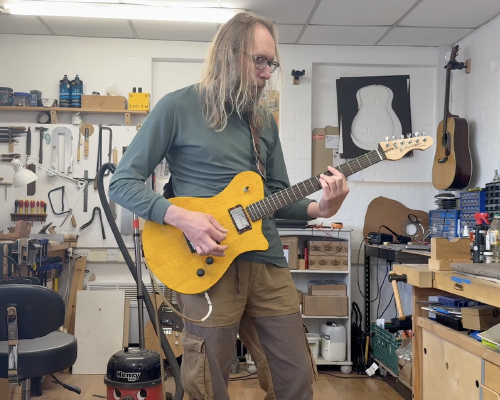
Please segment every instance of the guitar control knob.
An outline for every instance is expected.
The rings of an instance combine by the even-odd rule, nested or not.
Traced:
[[[214,260],[212,257],[207,257],[206,260],[206,264],[210,265],[213,264]]]
[[[197,272],[197,276],[200,277],[204,276],[205,272],[203,269],[198,269]]]

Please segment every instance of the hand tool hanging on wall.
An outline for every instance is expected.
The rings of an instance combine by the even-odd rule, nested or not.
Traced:
[[[61,215],[68,214],[67,216],[63,221],[60,226],[64,226],[66,220],[69,215],[71,208],[66,211],[64,210],[65,208],[64,203],[64,199],[66,196],[65,192],[65,188],[66,187],[63,186],[53,189],[48,192],[48,198],[52,211],[54,215]],[[51,194],[54,192],[59,191],[57,190],[61,190],[61,212],[56,212],[54,208],[53,202],[51,198]],[[75,227],[77,226],[76,220],[74,216],[74,214],[72,214],[71,218],[72,226]]]
[[[52,166],[55,171],[61,172],[65,174],[72,173],[73,160],[72,149],[72,134],[70,129],[65,127],[58,127],[53,130],[52,135]],[[64,134],[64,166],[60,170],[59,153],[59,135]]]
[[[2,182],[4,181],[0,182],[0,186],[4,186],[5,192],[5,201],[7,201],[7,188],[8,186],[12,186],[12,183],[10,182]]]
[[[111,163],[112,161],[112,132],[111,128],[102,126],[102,124],[99,124],[99,128],[98,149],[98,154],[96,170],[96,176],[102,164],[103,159],[102,158],[102,131],[105,130],[109,131],[109,141],[108,162]],[[95,179],[94,184],[94,189],[97,190],[97,179]],[[103,175],[106,176],[104,177],[109,176],[110,172],[109,171]]]
[[[81,156],[80,151],[80,142],[83,135],[84,141],[84,156],[88,158],[89,152],[89,142],[90,136],[92,136],[94,132],[94,127],[93,125],[89,123],[85,123],[80,126],[79,144],[77,152],[78,161],[79,160]]]
[[[109,204],[114,220],[116,220],[117,216],[116,205],[115,201],[113,201],[110,197],[109,200]],[[113,150],[113,164],[117,165],[118,161],[117,160],[117,149],[116,146]]]
[[[21,156],[21,154],[17,153],[12,153],[8,154],[0,154],[0,162],[8,162],[10,163],[13,159],[22,157]],[[1,143],[1,139],[0,141]]]
[[[28,161],[28,159],[31,155],[31,129],[29,126],[27,134],[26,149],[26,158]],[[36,191],[36,181],[33,181],[27,185],[27,196],[31,196],[35,195]],[[33,164],[27,164],[26,168],[36,174],[36,166]]]
[[[48,130],[48,128],[42,127],[35,127],[35,131],[39,131],[40,136],[39,137],[39,146],[40,144],[39,153],[39,158],[38,162],[41,164],[43,164],[43,142],[46,130],[47,132]],[[49,138],[50,140],[50,136],[48,136]]]
[[[102,236],[102,237],[104,240],[106,239],[104,226],[103,223],[101,211],[100,207],[94,207],[91,219],[86,223],[80,227],[80,230],[82,230],[89,226],[93,222],[95,215],[96,211],[98,214],[101,226]]]
[[[12,126],[10,127],[0,127],[0,142],[8,142],[9,144],[9,152],[13,152],[14,150],[14,143],[19,143],[13,138],[18,137],[27,132],[25,127],[18,127]]]

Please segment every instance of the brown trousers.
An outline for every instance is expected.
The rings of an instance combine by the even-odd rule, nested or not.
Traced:
[[[194,324],[186,321],[182,339],[184,350],[181,368],[181,381],[188,398],[195,400],[230,400],[227,387],[238,334],[255,362],[260,386],[266,393],[265,400],[313,400],[312,382],[317,378],[317,369],[308,345],[299,308],[297,293],[289,270],[269,264],[261,264],[235,260],[224,275],[208,292],[213,306],[213,311],[209,318],[201,324]],[[177,294],[177,299],[182,312],[191,318],[200,319],[206,315],[208,308],[204,294],[190,295]]]

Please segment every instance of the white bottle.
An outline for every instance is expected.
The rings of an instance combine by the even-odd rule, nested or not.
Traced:
[[[345,361],[346,357],[346,328],[342,325],[338,325],[335,323],[330,321],[322,325],[321,332],[321,356],[327,361],[333,361],[338,362]]]

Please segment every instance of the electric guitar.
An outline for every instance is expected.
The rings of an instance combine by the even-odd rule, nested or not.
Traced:
[[[210,214],[228,231],[226,239],[221,243],[228,246],[224,257],[206,256],[198,255],[193,245],[182,232],[173,226],[160,224],[150,221],[146,221],[143,232],[143,249],[147,263],[158,279],[171,289],[182,294],[195,294],[204,292],[214,285],[223,275],[236,257],[243,253],[251,251],[265,251],[268,247],[268,243],[262,232],[262,219],[273,214],[278,210],[322,189],[318,175],[264,198],[264,185],[260,175],[251,171],[238,173],[222,192],[211,198],[177,197],[169,199],[174,204],[189,210]],[[426,136],[395,139],[379,143],[376,149],[335,168],[347,177],[384,160],[398,160],[411,150],[425,150],[433,144],[433,138]],[[324,175],[332,175],[327,171]]]
[[[446,85],[444,111],[444,117],[438,126],[436,140],[437,146],[433,165],[432,178],[433,186],[439,190],[461,190],[468,186],[471,180],[472,166],[469,144],[469,129],[467,120],[459,117],[450,113],[449,108],[449,101],[451,70],[454,66],[459,47],[457,44],[452,50],[450,60],[446,66]]]

